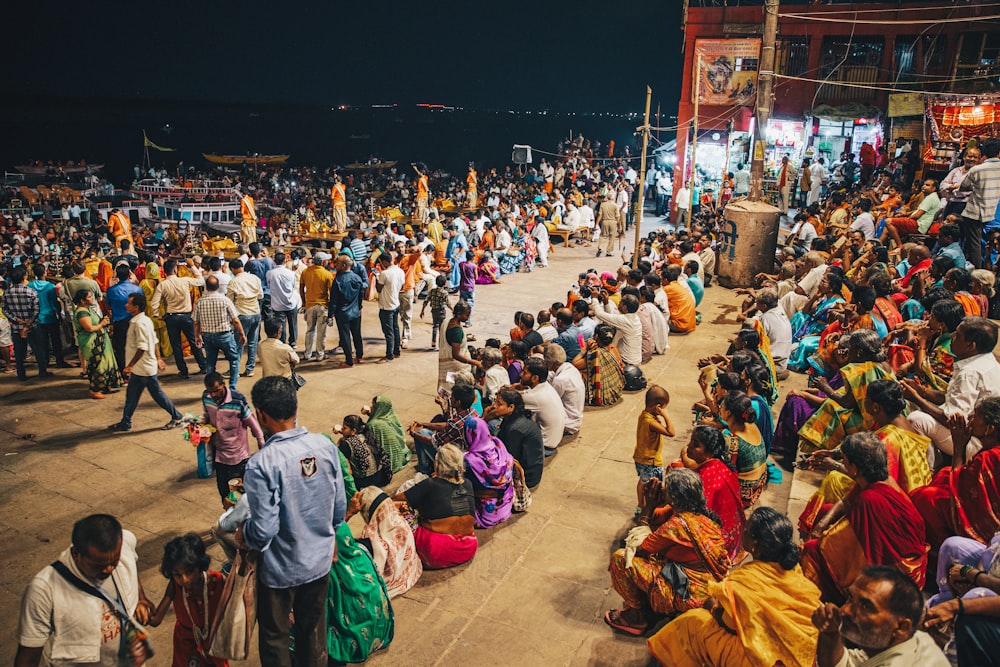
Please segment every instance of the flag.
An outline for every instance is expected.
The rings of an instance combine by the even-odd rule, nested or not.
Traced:
[[[150,140],[144,130],[144,146],[163,152],[171,152],[176,149],[170,148],[162,147],[156,144]]]

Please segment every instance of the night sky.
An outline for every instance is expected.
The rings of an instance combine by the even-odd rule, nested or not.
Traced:
[[[629,3],[549,0],[487,2],[443,0],[425,2],[312,0],[305,2],[208,0],[71,2],[45,0],[15,4],[7,9],[5,37],[9,76],[2,95],[115,97],[257,103],[352,104],[432,102],[471,108],[632,111],[641,110],[646,83],[654,88],[653,109],[661,101],[665,113],[674,113],[680,82],[680,0],[638,0]]]

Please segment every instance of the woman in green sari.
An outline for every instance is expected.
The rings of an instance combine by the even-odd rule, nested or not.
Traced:
[[[407,466],[411,458],[411,452],[406,443],[403,426],[394,411],[391,399],[384,395],[380,395],[373,398],[370,410],[370,415],[367,425],[377,441],[389,456],[392,472],[395,473]]]
[[[112,350],[110,338],[106,331],[110,324],[110,318],[106,316],[102,317],[97,308],[94,292],[83,288],[75,294],[74,328],[80,353],[86,361],[90,397],[94,399],[105,399],[107,393],[120,386],[120,373]]]
[[[872,428],[873,418],[865,409],[868,386],[874,381],[887,378],[895,380],[895,376],[884,364],[886,357],[880,337],[874,330],[864,329],[850,333],[848,344],[848,363],[838,371],[844,383],[843,389],[834,390],[824,378],[815,375],[815,387],[829,397],[822,401],[817,410],[805,423],[799,431],[801,450],[809,453],[821,449],[835,449],[847,435]]]

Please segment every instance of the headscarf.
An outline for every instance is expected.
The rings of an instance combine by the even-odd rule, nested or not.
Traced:
[[[145,279],[153,281],[160,280],[162,279],[162,274],[159,265],[155,262],[148,262],[145,267]]]
[[[370,486],[360,490],[361,512],[366,522],[360,539],[368,539],[371,544],[373,560],[386,585],[390,598],[403,594],[413,586],[422,574],[422,565],[416,550],[413,534],[408,524],[398,511],[393,501],[377,487]]]
[[[367,424],[375,439],[389,455],[392,469],[394,473],[401,469],[409,462],[410,452],[406,445],[403,427],[400,421],[394,412],[391,400],[387,396],[382,395],[375,397],[372,413]]]
[[[465,437],[468,447],[465,457],[466,465],[483,487],[494,490],[503,491],[511,487],[513,476],[513,458],[499,438],[490,435],[488,425],[480,418],[471,415],[465,418]]]

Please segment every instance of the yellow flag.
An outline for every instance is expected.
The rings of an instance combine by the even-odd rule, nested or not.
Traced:
[[[160,151],[165,152],[171,152],[176,149],[170,148],[162,147],[156,144],[150,140],[144,130],[144,146]]]

